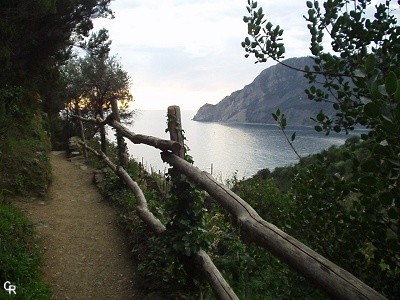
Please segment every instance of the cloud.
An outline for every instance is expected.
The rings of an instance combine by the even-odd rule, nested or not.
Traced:
[[[246,0],[157,0],[137,1],[119,0],[112,3],[116,18],[111,20],[98,19],[95,23],[95,30],[104,27],[109,30],[112,41],[112,54],[118,54],[124,67],[133,79],[133,90],[136,100],[136,107],[164,109],[169,102],[174,101],[179,105],[189,108],[196,109],[206,102],[216,103],[224,97],[248,84],[264,69],[272,63],[253,65],[254,58],[244,59],[244,52],[240,44],[246,36],[247,28],[242,19],[246,12]],[[305,4],[282,0],[280,1],[259,1],[259,5],[263,7],[266,14],[274,24],[279,24],[285,29],[284,40],[287,51],[287,57],[302,56],[308,53],[307,29],[301,11],[306,11]]]

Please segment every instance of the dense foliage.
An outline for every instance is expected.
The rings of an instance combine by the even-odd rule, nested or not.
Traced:
[[[52,1],[54,0],[34,1],[3,1],[1,5],[0,32],[1,41],[0,48],[0,64],[2,71],[0,75],[0,117],[2,128],[0,137],[1,155],[0,177],[26,176],[16,182],[33,180],[28,177],[38,171],[43,171],[41,176],[50,176],[46,165],[37,167],[34,162],[38,160],[45,163],[48,149],[47,139],[45,130],[53,131],[52,121],[57,117],[62,104],[65,99],[62,95],[64,87],[60,80],[60,67],[69,56],[72,46],[82,43],[84,37],[88,35],[93,26],[92,19],[98,17],[110,16],[109,0]],[[32,190],[32,187],[21,186],[17,189]],[[37,157],[39,152],[43,152],[43,157]],[[38,125],[47,123],[49,126]],[[37,178],[32,178],[35,183]],[[47,119],[43,112],[47,113]],[[44,183],[49,181],[45,178]]]
[[[112,101],[115,100],[119,102],[119,107],[122,111],[127,110],[129,105],[132,100],[132,96],[129,89],[131,84],[131,80],[128,74],[122,67],[118,60],[115,56],[110,57],[109,55],[111,40],[110,42],[107,30],[103,29],[98,32],[91,35],[84,47],[86,51],[86,55],[82,57],[72,57],[62,69],[62,77],[66,85],[67,98],[68,98],[67,108],[74,114],[79,108],[85,116],[94,118],[98,115],[104,117],[106,111],[111,109]]]
[[[109,8],[110,0],[67,0],[63,1],[47,0],[18,0],[14,1],[1,1],[0,8],[0,189],[0,281],[2,285],[8,280],[17,285],[17,299],[50,299],[49,288],[41,282],[40,264],[41,260],[33,227],[18,209],[14,208],[10,200],[14,196],[20,196],[24,199],[28,197],[45,197],[51,177],[50,158],[50,135],[57,132],[62,133],[62,126],[55,122],[65,99],[63,96],[65,87],[60,79],[60,66],[69,58],[72,46],[80,44],[93,27],[92,18],[112,15]],[[4,289],[0,289],[0,299],[16,298],[8,295]]]
[[[400,218],[400,139],[400,90],[399,39],[400,29],[396,15],[398,4],[391,1],[380,1],[375,5],[370,1],[327,0],[322,4],[318,1],[307,1],[308,13],[305,17],[311,37],[310,49],[315,65],[302,69],[311,86],[305,91],[310,100],[330,102],[336,111],[335,115],[329,116],[321,112],[313,118],[317,123],[314,129],[328,133],[332,130],[349,132],[357,125],[367,127],[370,133],[362,135],[362,151],[355,146],[346,148],[342,162],[351,172],[338,169],[336,173],[331,173],[332,163],[321,156],[319,161],[296,173],[291,190],[297,211],[287,218],[296,221],[296,231],[292,226],[294,235],[304,240],[319,252],[347,269],[378,290],[395,299],[400,295],[400,252],[399,228]],[[249,16],[244,17],[249,35],[242,44],[248,54],[254,54],[258,62],[264,62],[270,58],[279,62],[284,57],[285,49],[282,42],[283,30],[279,25],[274,27],[254,1],[248,1]],[[327,36],[331,49],[325,50]]]
[[[8,93],[0,105],[0,193],[7,194],[41,196],[45,196],[51,177],[51,171],[49,159],[49,153],[50,149],[49,138],[47,131],[48,127],[38,106],[40,105],[38,96],[21,88]],[[36,101],[28,105],[21,105],[26,101]]]
[[[0,21],[0,33],[2,43],[0,47],[0,64],[4,68],[0,78],[0,82],[6,82],[17,85],[37,83],[46,77],[46,71],[57,63],[61,62],[67,58],[72,45],[80,43],[93,27],[92,18],[109,16],[113,14],[109,8],[110,0],[105,0],[53,1],[55,0],[33,1],[20,0],[18,1],[3,1],[1,5],[2,11],[2,17]]]

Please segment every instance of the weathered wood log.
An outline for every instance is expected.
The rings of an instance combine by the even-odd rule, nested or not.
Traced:
[[[171,141],[174,141],[180,144],[181,147],[178,149],[173,149],[173,153],[181,158],[185,158],[184,138],[182,132],[182,125],[180,107],[178,106],[169,106],[167,111],[168,123],[168,130],[170,134],[170,137]]]
[[[97,119],[90,118],[90,119],[82,117],[83,116],[75,115],[71,115],[71,117],[82,121],[88,123],[94,124],[95,125],[102,126],[107,125],[109,121],[107,117],[105,120],[104,120],[99,117],[95,118]],[[111,116],[110,114],[109,117]]]
[[[118,122],[113,119],[113,115],[111,113],[104,121],[100,118],[94,119],[87,119],[74,115],[71,117],[79,119],[85,122],[88,122],[102,126],[107,124],[111,126],[120,131],[123,136],[127,138],[132,142],[136,144],[146,144],[154,147],[163,151],[171,150],[172,151],[178,151],[181,149],[181,145],[177,142],[166,140],[151,136],[140,134],[136,134],[128,129]]]
[[[147,201],[142,191],[139,186],[129,175],[123,168],[114,164],[103,152],[99,152],[81,142],[81,144],[105,162],[110,169],[114,171],[128,186],[133,192],[136,198],[137,202],[136,210],[139,216],[145,223],[154,233],[159,234],[165,231],[165,227],[160,220],[155,217],[148,208]]]
[[[109,125],[119,130],[123,136],[127,138],[132,142],[136,144],[146,144],[154,147],[163,151],[168,150],[176,151],[181,148],[180,144],[176,142],[168,140],[161,139],[156,137],[140,134],[136,134],[130,131],[125,127],[118,122],[114,120],[110,120]]]
[[[253,208],[237,195],[217,181],[209,174],[200,170],[172,153],[164,151],[161,155],[163,161],[168,163],[185,175],[205,190],[222,206],[234,217],[237,225],[240,229],[242,237],[245,241],[252,242],[266,249],[289,266],[305,277],[312,283],[325,292],[333,299],[346,299],[350,300],[359,299],[387,299],[383,296],[348,272],[334,264],[322,256],[273,225],[263,220]]]
[[[210,283],[211,287],[218,299],[225,300],[239,300],[239,299],[216,267],[207,253],[200,249],[194,256],[197,267],[201,269],[207,280]]]

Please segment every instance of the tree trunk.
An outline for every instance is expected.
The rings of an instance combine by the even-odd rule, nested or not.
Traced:
[[[101,147],[101,151],[105,154],[107,154],[106,139],[106,133],[105,126],[103,125],[101,126],[100,127],[100,133]],[[102,105],[99,109],[99,115],[101,119],[104,119],[104,111]]]
[[[86,143],[85,135],[84,130],[84,126],[82,120],[79,120],[78,118],[78,120],[80,127],[81,134],[81,138],[84,144],[85,143]],[[87,154],[87,152],[86,147],[83,147],[83,151],[84,159],[86,160],[88,159]],[[81,111],[79,107],[77,108],[78,116],[81,117]]]
[[[118,156],[120,165],[124,167],[128,165],[129,157],[127,151],[127,146],[122,135],[120,130],[116,128],[116,136],[117,142]],[[117,100],[112,98],[111,102],[111,106],[114,120],[120,123],[121,122],[120,117]]]

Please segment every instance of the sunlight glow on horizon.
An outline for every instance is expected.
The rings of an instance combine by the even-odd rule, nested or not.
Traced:
[[[115,19],[96,19],[94,23],[96,31],[103,27],[109,30],[111,45],[111,54],[120,58],[121,63],[132,79],[132,90],[134,97],[133,108],[145,110],[152,109],[165,109],[170,105],[178,105],[183,109],[196,110],[206,103],[216,104],[225,97],[251,83],[259,73],[274,63],[254,64],[255,59],[251,58],[246,59],[241,44],[247,34],[247,27],[242,18],[247,13],[245,0],[190,0],[186,1],[174,0],[158,1],[154,0],[142,1],[119,0],[111,3],[111,7],[115,13]],[[307,11],[305,3],[286,0],[275,1],[258,1],[273,23],[280,24],[284,31],[284,40],[287,51],[286,57],[303,56],[308,54],[308,38],[306,24],[302,17]]]

